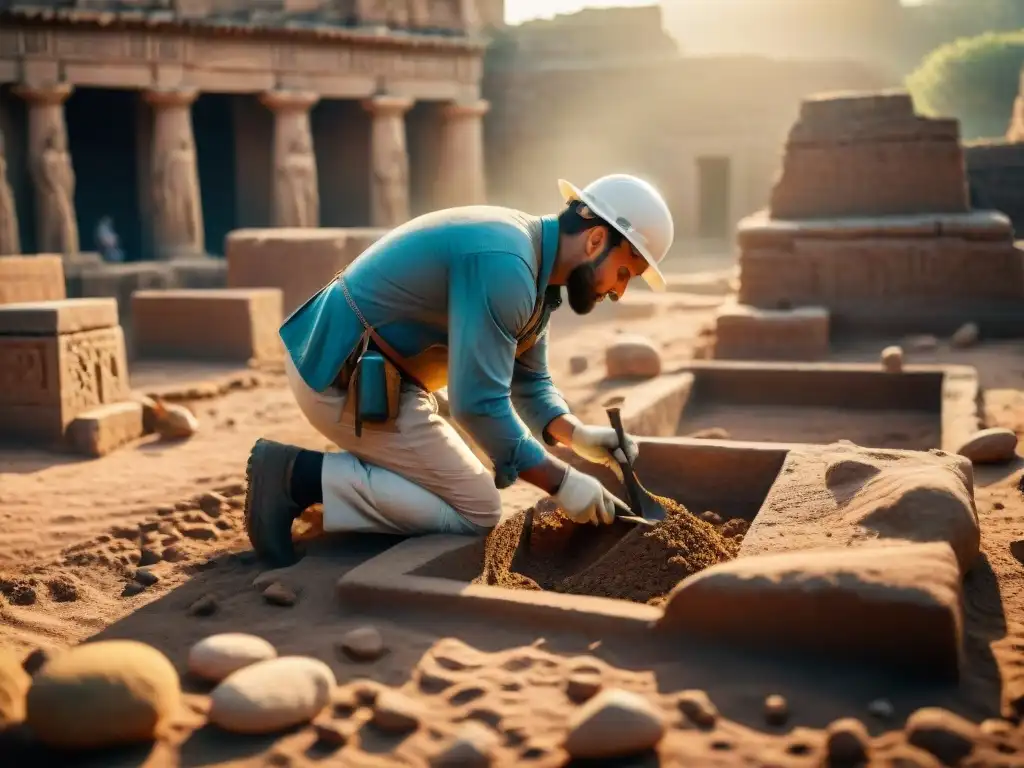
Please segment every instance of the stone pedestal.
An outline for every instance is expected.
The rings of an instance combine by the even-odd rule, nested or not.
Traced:
[[[400,225],[409,219],[409,162],[404,115],[413,105],[412,99],[389,96],[379,96],[363,101],[364,106],[372,115],[370,181],[372,226],[390,228]]]
[[[3,132],[0,130],[0,256],[9,255],[16,255],[21,253],[19,228],[13,191],[7,175],[7,167]]]
[[[481,100],[476,102],[450,104],[443,109],[440,148],[440,159],[434,192],[434,204],[439,208],[482,204],[486,203],[486,186],[482,119],[489,109],[489,102]]]
[[[260,102],[273,111],[275,119],[273,160],[273,186],[271,196],[272,222],[277,227],[315,227],[319,225],[319,201],[317,167],[309,119],[309,110],[319,99],[318,94],[293,91],[275,91],[262,94]]]
[[[151,161],[151,176],[153,211],[153,227],[156,250],[159,259],[193,258],[204,254],[204,228],[195,148],[190,109],[197,95],[195,90],[146,91],[145,100],[152,106],[154,115]]]
[[[829,312],[822,307],[803,307],[791,310],[767,310],[728,302],[717,311],[714,353],[715,359],[811,361],[824,359],[829,354]]]
[[[79,235],[74,203],[75,177],[68,148],[66,125],[63,106],[73,88],[65,83],[42,87],[17,87],[14,92],[28,103],[28,110],[30,171],[35,191],[37,232],[37,251],[72,256],[79,252]]]
[[[116,302],[112,299],[70,299],[66,300],[0,306],[0,435],[43,445],[54,445],[63,441],[68,427],[77,416],[97,407],[127,400],[130,392],[124,335],[118,323]]]

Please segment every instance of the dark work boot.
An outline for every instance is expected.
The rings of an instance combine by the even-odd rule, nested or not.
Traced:
[[[293,521],[302,511],[291,497],[290,488],[292,469],[300,448],[265,439],[258,439],[252,448],[247,465],[247,489],[244,512],[246,528],[249,539],[257,555],[273,567],[283,567],[295,563],[297,559],[292,543],[291,530]]]

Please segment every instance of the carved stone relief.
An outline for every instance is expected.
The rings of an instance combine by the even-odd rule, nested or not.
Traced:
[[[36,195],[37,244],[39,252],[58,253],[70,256],[79,253],[79,236],[74,205],[75,176],[67,146],[67,137],[63,106],[72,89],[69,85],[63,84],[44,88],[18,87],[14,92],[27,101],[28,105],[30,171]]]
[[[440,143],[440,161],[434,189],[434,205],[439,208],[486,203],[486,192],[482,119],[489,108],[489,103],[481,100],[470,103],[458,103],[449,105],[443,110]]]
[[[404,116],[413,103],[410,99],[382,96],[365,101],[364,106],[372,113],[371,150],[371,211],[372,227],[395,227],[409,219],[409,163]]]
[[[190,109],[197,93],[193,91],[149,91],[145,96],[154,109],[154,124],[152,154],[152,191],[155,241],[158,252],[163,259],[198,256],[204,254],[204,236],[202,210]]]
[[[7,176],[6,158],[3,133],[0,131],[0,255],[14,255],[20,253],[20,235],[13,192]]]
[[[309,110],[318,99],[315,94],[299,92],[277,91],[264,94],[260,100],[275,113],[274,154],[274,187],[272,192],[273,225],[283,227],[315,227],[319,225],[319,199],[317,166],[309,121]]]

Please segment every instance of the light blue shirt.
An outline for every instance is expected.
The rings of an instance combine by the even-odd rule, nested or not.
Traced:
[[[540,218],[507,208],[476,206],[431,212],[393,230],[355,259],[345,271],[345,282],[354,301],[370,325],[402,356],[413,357],[435,343],[448,347],[448,393],[452,416],[477,442],[494,462],[498,489],[513,484],[520,472],[538,465],[546,454],[537,437],[554,418],[570,413],[565,401],[553,384],[547,366],[549,309],[544,312],[541,338],[517,359],[516,345],[523,336],[538,299],[545,294],[555,262],[559,234],[556,216]],[[330,386],[365,330],[347,302],[336,279],[299,308],[284,323],[279,333],[299,373],[311,388],[321,392]],[[538,275],[535,244],[540,240],[542,252]]]

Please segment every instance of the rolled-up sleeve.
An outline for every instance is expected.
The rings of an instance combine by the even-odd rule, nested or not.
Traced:
[[[554,385],[548,369],[548,332],[546,327],[541,336],[534,345],[517,358],[513,370],[511,393],[512,400],[518,413],[533,433],[540,436],[547,425],[556,418],[570,413],[567,403]]]
[[[545,458],[545,449],[533,436],[513,408],[511,390],[517,336],[531,316],[536,296],[534,277],[522,257],[514,253],[481,253],[462,256],[453,262],[449,278],[449,356],[448,391],[452,417],[471,435],[494,463],[496,487],[503,488],[515,482],[520,472],[538,465]]]

